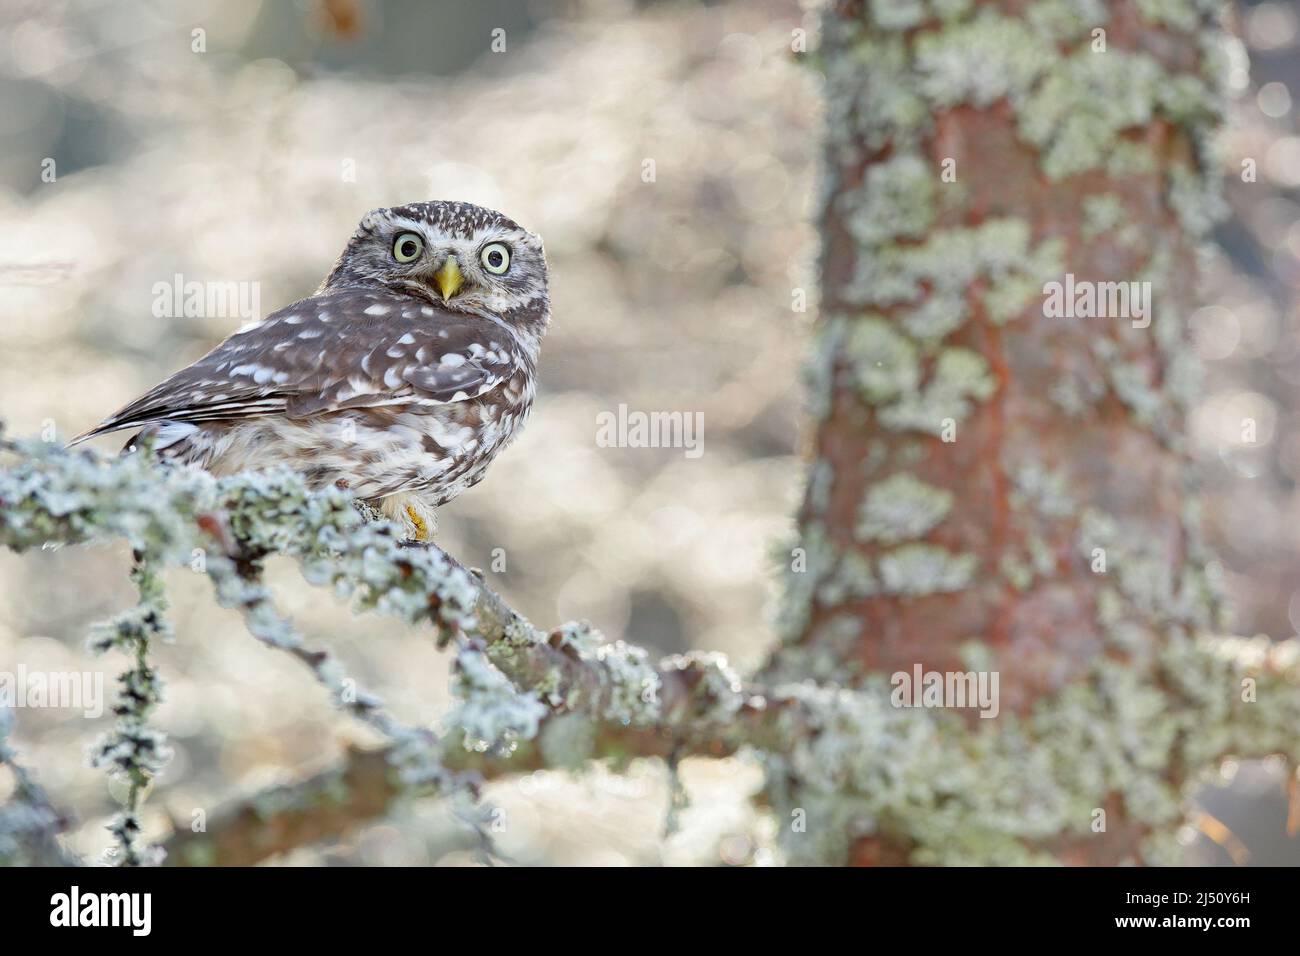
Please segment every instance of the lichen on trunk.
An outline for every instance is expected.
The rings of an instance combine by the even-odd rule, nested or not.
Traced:
[[[820,60],[828,104],[820,218],[822,303],[808,368],[811,421],[809,478],[788,554],[780,642],[763,679],[835,681],[856,690],[828,720],[820,747],[769,758],[769,787],[793,859],[939,863],[1172,862],[1184,788],[1198,769],[1224,753],[1297,753],[1294,690],[1247,702],[1238,676],[1221,666],[1205,640],[1225,629],[1212,560],[1197,531],[1195,479],[1184,437],[1185,414],[1200,385],[1184,322],[1195,306],[1198,248],[1220,208],[1210,142],[1221,108],[1222,55],[1232,40],[1219,28],[1214,2],[868,2],[843,0],[824,9]],[[924,672],[997,674],[1001,711],[989,721],[971,711],[893,707],[890,676]]]

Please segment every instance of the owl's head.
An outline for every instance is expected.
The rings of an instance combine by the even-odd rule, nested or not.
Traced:
[[[395,291],[420,296],[451,310],[508,318],[519,310],[545,315],[547,308],[547,270],[541,238],[496,211],[466,203],[443,201],[425,201],[368,212],[323,284],[322,291],[378,284]]]

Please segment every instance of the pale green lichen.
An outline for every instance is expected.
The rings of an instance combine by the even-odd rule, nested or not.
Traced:
[[[872,246],[897,239],[922,238],[933,224],[934,214],[936,175],[930,165],[916,154],[905,153],[886,160],[868,169],[862,189],[845,192],[841,195],[842,215],[855,240],[865,246]]]
[[[816,686],[808,682],[783,686],[776,695],[797,699],[804,709],[791,712],[790,738],[799,741],[785,752],[762,755],[772,777],[780,782],[771,787],[777,821],[786,821],[780,841],[792,863],[840,863],[859,836],[881,835],[910,847],[912,861],[923,865],[1024,865],[1056,862],[1048,850],[1033,847],[1034,841],[1076,840],[1082,846],[1096,835],[1091,832],[1092,810],[1118,796],[1132,819],[1152,829],[1127,862],[1172,862],[1167,858],[1170,837],[1181,818],[1184,792],[1165,777],[1169,766],[1203,766],[1224,752],[1300,754],[1294,730],[1300,715],[1300,695],[1285,683],[1300,677],[1300,644],[1279,652],[1265,638],[1255,642],[1170,640],[1157,662],[1159,682],[1127,663],[1099,658],[1087,678],[1042,701],[1025,717],[1007,713],[970,731],[952,711],[892,707],[886,675],[870,675],[853,691]],[[1239,702],[1239,675],[1251,672],[1278,694],[1270,707]],[[977,670],[989,663],[975,647],[967,665]],[[791,826],[792,811],[801,811],[804,826]],[[810,723],[810,734],[794,723],[794,714]]]
[[[1142,17],[1150,23],[1167,25],[1182,30],[1194,30],[1204,15],[1219,15],[1222,6],[1219,0],[1135,0],[1136,6]]]
[[[1011,324],[1035,306],[1044,282],[1068,272],[1064,237],[1035,235],[1027,219],[1006,215],[973,216],[968,171],[954,167],[958,182],[941,181],[934,132],[948,110],[1008,109],[1020,140],[1037,153],[1039,170],[1050,181],[1090,172],[1124,181],[1148,176],[1181,229],[1157,234],[1147,217],[1130,216],[1119,190],[1087,194],[1079,209],[1084,240],[1150,254],[1136,279],[1151,282],[1159,297],[1152,329],[1111,328],[1060,369],[1044,391],[1063,418],[1090,416],[1110,392],[1173,453],[1180,453],[1182,414],[1197,385],[1181,316],[1161,303],[1182,276],[1184,238],[1203,234],[1221,212],[1207,133],[1220,113],[1224,55],[1239,56],[1209,25],[1209,4],[1194,0],[1138,0],[1142,16],[1168,30],[1200,30],[1201,62],[1157,58],[1152,47],[1128,49],[1121,29],[1103,51],[1093,30],[1109,25],[1110,9],[1098,0],[1044,0],[1013,11],[962,8],[954,18],[912,2],[855,19],[829,9],[824,47],[829,115],[827,210],[856,242],[852,276],[835,291],[862,312],[841,311],[833,320],[839,385],[852,386],[871,413],[863,425],[940,434],[944,420],[960,421],[996,392],[996,382],[965,329],[973,317]],[[1079,502],[1064,469],[1023,456],[1010,466],[1012,512],[1025,522],[997,568],[1013,587],[1050,586],[1060,575],[1060,550],[1075,521],[1084,565],[1102,548],[1109,566],[1096,585],[1097,626],[1122,661],[1101,657],[1085,678],[1041,699],[1029,715],[1002,714],[995,727],[970,728],[946,712],[890,709],[882,674],[855,678],[853,692],[802,684],[788,689],[812,714],[813,734],[786,753],[764,755],[777,822],[799,818],[806,826],[786,827],[785,852],[796,862],[838,862],[856,838],[872,834],[892,839],[920,864],[1051,863],[1050,842],[1089,840],[1092,809],[1119,800],[1133,819],[1152,828],[1130,861],[1167,862],[1184,794],[1170,768],[1190,767],[1233,749],[1295,753],[1300,700],[1292,690],[1267,713],[1237,706],[1237,677],[1190,638],[1218,613],[1201,548],[1183,516],[1187,556],[1175,570],[1147,524],[1122,527]],[[840,677],[861,649],[863,620],[850,603],[864,591],[912,596],[971,586],[975,559],[914,541],[888,552],[843,547],[818,525],[818,587],[792,581],[792,601],[820,602],[816,619],[791,611],[801,643],[782,650],[780,673]],[[866,441],[862,473],[871,480],[906,469],[899,436]],[[1142,134],[1163,122],[1193,147],[1191,159],[1172,161]],[[1211,735],[1199,731],[1201,720],[1218,721]],[[1014,350],[1016,326],[1003,333]]]
[[[898,148],[920,139],[916,133],[929,122],[930,110],[921,94],[909,80],[910,53],[906,39],[890,32],[874,36],[855,34],[854,53],[849,57],[839,57],[826,62],[825,78],[827,89],[828,122],[825,127],[830,145],[856,149],[854,138],[860,135],[869,149],[879,149],[891,142]],[[829,21],[830,31],[837,28],[837,21]]]
[[[848,601],[871,596],[879,592],[879,585],[869,558],[855,550],[845,550],[840,552],[838,561],[830,572],[818,583],[817,597],[822,604],[833,607]]]
[[[946,290],[934,292],[918,305],[903,312],[900,321],[905,331],[920,343],[922,348],[928,351],[948,335],[962,326],[966,318],[966,308],[964,296]]]
[[[989,372],[986,361],[980,354],[969,349],[953,347],[944,350],[938,357],[929,380],[920,390],[907,393],[899,401],[880,409],[880,420],[886,427],[899,430],[910,429],[937,435],[942,434],[946,418],[959,423],[969,415],[976,401],[989,398],[996,389],[996,382]]]
[[[870,0],[870,16],[873,23],[883,29],[904,29],[916,26],[926,21],[930,15],[925,0]]]
[[[149,661],[154,641],[173,637],[165,616],[168,605],[153,547],[146,545],[136,552],[137,558],[131,575],[140,596],[135,607],[94,628],[89,644],[97,654],[115,648],[129,654],[130,666],[119,675],[120,690],[113,708],[116,719],[112,730],[101,737],[92,750],[91,766],[104,766],[127,786],[127,794],[122,811],[108,827],[116,842],[107,860],[121,866],[157,865],[162,859],[162,850],[141,844],[141,806],[150,783],[170,760],[171,752],[165,733],[149,724],[149,717],[163,698],[163,684],[155,667]]]
[[[1026,546],[1032,567],[1037,575],[1047,577],[1055,572],[1057,565],[1057,554],[1054,548],[1038,534],[1030,534],[1026,539]]]
[[[776,632],[787,641],[796,637],[806,626],[817,589],[834,562],[835,552],[825,532],[824,526],[820,521],[812,520],[805,523],[802,536],[779,545],[774,552],[774,559],[782,580],[781,598],[774,624]]]
[[[1114,233],[1125,224],[1126,214],[1122,200],[1118,195],[1110,193],[1085,196],[1082,201],[1083,221],[1081,229],[1084,238],[1091,241],[1101,236]],[[1120,238],[1122,244],[1131,245],[1130,241]]]
[[[1146,127],[1158,113],[1180,124],[1214,117],[1217,106],[1212,92],[1200,78],[1184,74],[1172,79],[1151,55],[1114,49],[1102,55],[1085,50],[1058,63],[1025,98],[1018,112],[1020,134],[1041,151],[1041,164],[1046,175],[1055,179],[1105,166],[1111,150],[1125,130]]]
[[[1029,564],[1018,558],[1012,552],[1005,552],[999,562],[999,570],[1012,586],[1019,591],[1026,591],[1034,581],[1034,570]]]
[[[1083,417],[1103,399],[1107,392],[1107,382],[1094,365],[1072,362],[1054,381],[1048,391],[1049,400],[1070,418]]]
[[[0,865],[9,867],[53,865],[74,866],[78,861],[60,845],[59,836],[66,824],[65,818],[53,804],[34,774],[19,761],[17,749],[13,744],[13,732],[16,722],[12,708],[0,703],[0,767],[6,767],[11,782],[6,800],[0,804]]]
[[[555,631],[560,649],[569,649],[580,660],[595,664],[601,681],[601,699],[598,712],[603,718],[625,724],[645,724],[655,722],[661,715],[659,695],[661,679],[646,651],[619,640],[607,643],[602,634],[585,622],[565,624]],[[590,710],[591,702],[570,698],[564,702],[569,709],[580,707]]]
[[[1022,315],[1028,307],[1040,301],[1044,283],[1061,275],[1063,270],[1065,243],[1060,237],[1035,244],[1017,269],[994,276],[984,296],[984,305],[990,319],[998,325],[1003,325]]]
[[[1118,178],[1133,177],[1153,174],[1159,167],[1159,159],[1148,144],[1127,140],[1120,140],[1112,145],[1105,166],[1106,173]]]
[[[1010,551],[1004,552],[999,562],[999,570],[1011,585],[1019,591],[1026,591],[1032,587],[1036,581],[1050,579],[1057,567],[1057,554],[1055,549],[1038,534],[1031,533],[1026,536],[1023,551]]]
[[[1028,88],[1058,57],[1056,51],[1042,42],[1028,23],[1003,17],[987,8],[970,21],[952,25],[941,31],[920,34],[915,45],[915,68],[921,89],[933,105],[941,109],[965,102],[983,108],[1012,93]]]
[[[1032,235],[1028,224],[1017,218],[997,218],[988,220],[976,227],[943,229],[932,233],[919,243],[900,245],[888,244],[875,249],[871,256],[860,257],[854,278],[844,292],[855,301],[882,307],[913,302],[929,289],[962,294],[977,277],[996,282],[1026,271],[1026,264],[1033,261]],[[1035,275],[1041,268],[1035,267],[1031,270]]]
[[[1050,468],[1038,461],[1029,461],[1014,469],[1012,477],[1015,489],[1012,496],[1012,504],[1018,509],[1031,509],[1048,518],[1062,518],[1072,515],[1076,509],[1074,498],[1068,491],[1069,483],[1066,476],[1062,471]]]
[[[908,473],[899,473],[869,486],[859,512],[856,533],[861,540],[886,544],[894,544],[921,537],[937,525],[951,510],[953,499],[951,492],[925,484]]]
[[[1091,30],[1106,26],[1109,20],[1110,12],[1104,0],[1043,0],[1030,6],[1024,14],[1028,22],[1032,24],[1039,35],[1055,43],[1071,43],[1091,34]]]
[[[467,750],[505,754],[513,752],[520,740],[529,740],[536,737],[542,720],[549,711],[534,692],[520,692],[509,679],[496,668],[481,651],[465,647],[457,655],[453,678],[453,693],[458,701],[446,717],[447,722],[463,734],[463,745]]]
[[[693,716],[693,726],[702,732],[709,732],[719,727],[726,727],[745,702],[742,694],[743,686],[740,676],[730,664],[725,654],[705,651],[692,651],[687,653],[664,658],[659,666],[667,672],[691,670],[696,676],[689,699],[682,704]]]
[[[1163,394],[1155,383],[1153,371],[1147,363],[1134,361],[1115,364],[1109,368],[1109,380],[1116,395],[1129,408],[1137,422],[1152,428],[1160,424],[1167,408]]]
[[[802,377],[807,397],[806,401],[809,417],[815,421],[822,421],[829,415],[834,387],[834,373],[841,350],[841,343],[847,331],[845,321],[832,316],[826,318],[822,333],[813,340],[808,359],[803,366]]]
[[[1206,631],[1222,625],[1219,588],[1210,578],[1205,565],[1206,549],[1200,538],[1197,517],[1191,513],[1183,515],[1183,526],[1187,534],[1188,554],[1182,565],[1172,565],[1163,542],[1150,539],[1139,530],[1122,527],[1108,515],[1096,508],[1086,508],[1080,513],[1076,546],[1081,557],[1092,563],[1098,548],[1105,554],[1107,576],[1115,583],[1115,589],[1099,607],[1099,619],[1112,635],[1126,622],[1137,622],[1149,627],[1151,621],[1186,623]],[[1122,642],[1131,642],[1131,633]]]
[[[955,554],[944,548],[926,544],[908,544],[881,555],[877,563],[883,592],[917,596],[961,590],[970,584],[978,559],[973,555]]]
[[[1208,183],[1205,177],[1182,165],[1174,165],[1169,172],[1168,203],[1175,213],[1182,228],[1195,238],[1208,235],[1215,223],[1223,218],[1227,210],[1227,205],[1218,182]]]
[[[875,404],[912,392],[920,382],[921,372],[916,347],[885,320],[876,316],[867,316],[854,323],[849,330],[844,347],[844,356],[850,363],[856,385],[866,401]]]

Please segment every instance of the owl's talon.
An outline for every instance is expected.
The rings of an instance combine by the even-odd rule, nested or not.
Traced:
[[[412,505],[406,505],[404,511],[412,523],[415,529],[415,534],[413,540],[420,542],[426,542],[430,540],[431,536],[428,526],[421,515],[416,510]]]

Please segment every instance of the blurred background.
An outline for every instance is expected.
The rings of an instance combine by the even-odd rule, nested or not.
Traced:
[[[441,510],[440,545],[487,570],[501,548],[506,566],[487,580],[540,627],[578,618],[662,654],[695,647],[725,651],[742,671],[758,665],[770,643],[771,547],[788,530],[800,483],[801,360],[814,302],[815,199],[820,111],[818,78],[789,52],[792,29],[815,31],[815,18],[794,0],[703,3],[617,0],[393,0],[8,2],[0,16],[0,415],[13,433],[74,435],[205,351],[247,320],[241,315],[156,315],[157,282],[244,283],[256,288],[262,314],[313,292],[365,210],[427,198],[463,199],[501,210],[546,239],[555,319],[543,349],[540,397],[529,426],[478,486]],[[1192,424],[1239,633],[1292,637],[1300,620],[1300,305],[1300,127],[1290,91],[1300,95],[1300,16],[1292,3],[1264,2],[1234,8],[1253,63],[1236,68],[1225,156],[1256,158],[1258,181],[1243,184],[1237,159],[1224,162],[1233,219],[1219,230],[1207,301],[1192,323],[1213,383]],[[147,803],[157,835],[220,802],[328,765],[346,744],[375,742],[332,712],[305,669],[253,641],[234,613],[216,609],[204,577],[181,569],[168,575],[178,640],[157,655],[168,690],[157,717],[176,753]],[[507,813],[499,847],[519,863],[666,864],[773,862],[770,830],[746,802],[761,782],[757,767],[741,759],[684,764],[691,804],[676,835],[662,839],[669,790],[662,767],[636,764],[628,773],[540,774],[492,785],[487,796]],[[134,602],[125,549],[96,548],[0,557],[0,670],[104,671],[107,694],[122,662],[89,657],[83,643],[89,626]],[[427,636],[380,618],[355,618],[276,564],[270,576],[282,609],[406,721],[436,722],[448,705],[447,661]],[[111,720],[57,709],[18,710],[18,744],[56,799],[78,813],[73,848],[93,857],[106,848],[114,795],[84,753]],[[1277,767],[1228,765],[1204,805],[1239,836],[1248,854],[1188,831],[1189,863],[1300,863],[1297,841],[1280,839],[1288,807]],[[472,840],[436,801],[421,801],[339,845],[297,852],[292,863],[451,864],[470,862]],[[596,416],[618,408],[704,412],[704,451],[596,447]],[[1260,422],[1255,445],[1240,441],[1243,417]],[[791,309],[795,289],[810,296],[806,313]]]

